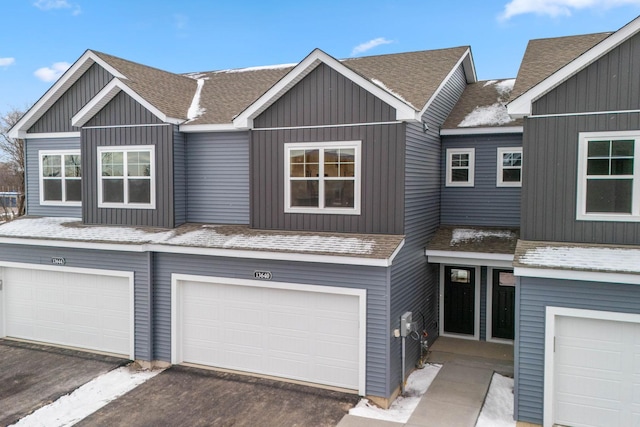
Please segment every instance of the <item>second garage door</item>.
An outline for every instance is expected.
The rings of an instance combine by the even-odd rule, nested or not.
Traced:
[[[280,286],[272,282],[267,286],[250,281],[227,283],[218,283],[193,280],[177,280],[174,285],[174,363],[186,362],[255,373],[356,390],[363,390],[364,328],[363,313],[364,291],[323,288],[308,286],[297,289],[293,285]]]

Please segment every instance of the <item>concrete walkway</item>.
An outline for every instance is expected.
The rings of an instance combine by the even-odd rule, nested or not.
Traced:
[[[371,419],[347,415],[339,422],[338,427],[463,427],[474,427],[480,412],[494,372],[507,376],[513,376],[513,346],[509,345],[441,337],[431,346],[428,362],[443,365],[439,372],[406,424]]]

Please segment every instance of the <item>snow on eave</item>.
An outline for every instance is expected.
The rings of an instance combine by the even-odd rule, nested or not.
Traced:
[[[590,271],[616,272],[640,274],[640,249],[589,247],[551,246],[546,246],[529,249],[517,259],[520,264],[535,267],[557,268]]]
[[[488,238],[515,239],[517,235],[513,232],[508,230],[484,230],[461,228],[457,228],[452,231],[452,235],[450,243],[451,246],[464,242],[475,241],[479,241]]]
[[[187,122],[194,120],[203,114],[206,110],[200,106],[200,101],[202,89],[204,85],[206,78],[197,78],[197,88],[187,113]]]
[[[272,70],[296,67],[297,63],[288,63],[286,64],[280,64],[264,66],[259,66],[249,67],[243,68],[229,69],[215,71],[212,73],[240,73],[253,71]]]

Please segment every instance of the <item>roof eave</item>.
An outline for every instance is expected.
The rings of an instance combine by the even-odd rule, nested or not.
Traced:
[[[440,130],[440,135],[444,136],[449,135],[468,135],[491,134],[504,134],[519,133],[523,133],[523,126],[503,126],[501,127],[495,126],[491,127],[476,127],[466,128],[444,129]]]

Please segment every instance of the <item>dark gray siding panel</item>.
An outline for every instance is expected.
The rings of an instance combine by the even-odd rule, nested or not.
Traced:
[[[404,208],[404,178],[405,124],[400,124],[329,128],[267,131],[253,130],[251,136],[251,226],[255,228],[341,232],[403,234]],[[292,142],[347,141],[362,140],[362,178],[361,215],[284,214],[284,143]]]
[[[40,205],[39,171],[39,150],[66,150],[73,149],[80,150],[80,138],[65,138],[63,139],[28,139],[26,142],[26,169],[25,174],[26,180],[25,185],[26,191],[27,215],[48,216],[69,217],[80,218],[82,214],[80,206],[44,206]]]
[[[600,111],[635,110],[640,109],[640,35],[637,34],[595,62],[573,76],[561,85],[550,92],[533,105],[533,114],[545,114]]]
[[[136,124],[159,124],[163,123],[161,120],[140,104],[126,93],[121,91],[104,107],[92,118],[85,124],[86,127],[97,126],[129,125]]]
[[[515,400],[516,409],[519,420],[542,424],[543,406],[544,352],[545,311],[547,306],[551,306],[631,313],[640,313],[640,287],[636,285],[530,278],[520,277],[519,300],[516,305],[520,307],[517,321],[519,329],[516,358],[517,369],[515,376],[517,380]]]
[[[497,147],[522,147],[522,134],[515,134],[497,135],[451,136],[443,136],[442,159],[441,165],[443,172],[442,180],[441,211],[441,222],[445,225],[486,226],[516,227],[520,226],[520,205],[521,189],[517,187],[497,187],[496,183],[497,175]],[[474,187],[449,187],[445,186],[446,154],[446,148],[475,148],[475,172]]]
[[[83,204],[83,221],[88,224],[98,224],[166,227],[170,228],[174,226],[173,147],[173,127],[169,125],[163,126],[151,126],[82,129],[82,134]],[[98,170],[97,147],[102,146],[122,146],[126,145],[155,145],[156,189],[156,209],[132,209],[98,208],[97,177]]]
[[[0,245],[0,260],[6,262],[12,262],[47,265],[54,271],[56,266],[51,265],[51,257],[63,257],[68,267],[123,271],[134,272],[135,338],[135,359],[151,360],[150,288],[149,283],[147,254],[142,253],[120,252],[65,248],[58,248],[54,246],[44,247],[9,245]]]
[[[194,222],[228,224],[249,224],[249,134],[245,132],[229,132],[225,133],[187,134],[187,150],[186,154],[188,189],[188,222]]]
[[[79,128],[71,126],[71,118],[113,78],[113,76],[97,64],[93,64],[78,81],[71,86],[62,96],[27,132],[32,133],[67,132],[75,131],[79,131]]]
[[[396,110],[325,64],[320,64],[284,95],[264,112],[254,120],[254,128],[262,128],[356,123],[390,121],[395,120]]]
[[[593,221],[576,221],[576,213],[578,138],[578,132],[640,130],[640,113],[635,113],[538,118],[526,119],[523,148],[523,185],[521,233],[522,238],[528,240],[567,241],[589,243],[595,242],[613,244],[637,244],[640,240],[640,223]]]
[[[174,214],[175,220],[174,227],[187,222],[187,205],[188,201],[187,194],[187,175],[186,152],[186,138],[184,134],[179,131],[177,126],[174,126],[173,137],[174,163],[173,175],[174,183]]]
[[[315,285],[347,287],[367,290],[367,367],[366,394],[386,397],[386,378],[388,354],[389,332],[387,320],[388,294],[388,274],[386,268],[277,261],[255,260],[245,260],[234,258],[195,256],[168,254],[155,254],[154,289],[154,354],[156,359],[169,361],[171,354],[171,274],[175,273],[246,279],[253,279],[254,270],[266,270],[272,272],[274,281]]]
[[[428,123],[430,131],[424,132],[421,124],[411,123],[406,125],[406,160],[404,193],[404,223],[405,245],[395,259],[391,271],[391,283],[390,330],[399,327],[400,316],[406,311],[413,311],[415,320],[428,331],[430,343],[437,337],[438,301],[438,265],[428,264],[424,249],[438,227],[440,211],[441,145],[438,130],[464,90],[466,82],[462,68],[458,68],[422,117]],[[401,381],[401,340],[391,338],[390,357],[391,370],[389,387],[391,391],[398,387]],[[413,367],[420,353],[419,344],[412,340],[407,340],[407,366]]]

